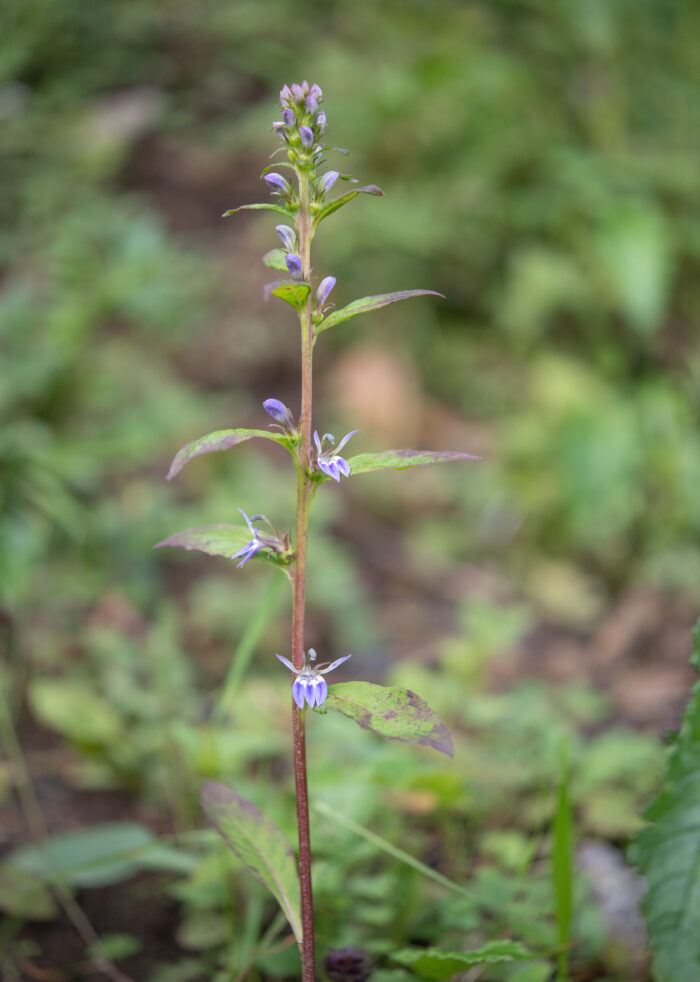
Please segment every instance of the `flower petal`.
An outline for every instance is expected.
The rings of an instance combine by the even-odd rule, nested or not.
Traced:
[[[291,661],[285,657],[277,653],[276,656],[280,661],[284,665],[290,670],[296,674],[298,673]]]
[[[304,708],[305,688],[305,680],[299,677],[297,677],[294,682],[292,688],[292,692],[294,701],[300,710]]]
[[[334,661],[324,669],[320,670],[320,674],[325,674],[333,670],[346,661],[352,657],[352,654],[349,654]]]

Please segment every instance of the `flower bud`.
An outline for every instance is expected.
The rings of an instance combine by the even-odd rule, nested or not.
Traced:
[[[280,102],[283,104],[291,100],[292,96],[292,93],[288,85],[284,85],[280,92]]]
[[[317,307],[322,308],[326,301],[336,282],[336,278],[332,276],[327,276],[320,283],[316,293]]]
[[[274,121],[272,124],[272,128],[278,133],[285,129],[285,123],[282,121]]]
[[[302,87],[295,83],[291,87],[291,92],[294,102],[301,102],[304,97],[304,93]]]
[[[292,414],[288,407],[279,400],[272,398],[268,398],[262,404],[265,411],[280,424],[290,429],[294,427],[294,422]]]
[[[275,227],[281,241],[287,252],[292,253],[296,250],[296,235],[294,231],[291,227],[284,225],[279,225]]]
[[[312,129],[306,125],[300,127],[299,131],[301,138],[302,144],[305,148],[309,148],[313,145],[314,139],[314,135]]]
[[[289,192],[289,186],[286,180],[279,174],[275,172],[271,172],[264,176],[264,180],[273,191],[277,191],[285,194]]]
[[[296,123],[296,115],[291,108],[285,108],[283,112],[283,119],[285,124],[289,127],[293,127]]]
[[[314,114],[318,109],[318,102],[314,96],[309,95],[305,101],[305,107],[308,112]]]
[[[327,125],[327,118],[325,112],[322,111],[317,114],[315,118],[315,122],[318,127],[321,134],[325,132]]]
[[[288,253],[285,257],[285,263],[289,272],[294,279],[302,279],[302,265],[300,257],[293,253]]]
[[[323,100],[323,94],[321,88],[316,84],[312,84],[309,90],[309,95],[314,98],[319,102]]]
[[[319,181],[319,187],[322,194],[327,193],[334,185],[340,176],[338,171],[329,171],[322,175]]]

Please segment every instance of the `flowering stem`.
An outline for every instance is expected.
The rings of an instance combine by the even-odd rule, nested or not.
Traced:
[[[304,635],[306,580],[306,556],[309,508],[313,492],[313,483],[308,474],[311,457],[312,403],[312,302],[310,294],[306,306],[300,313],[301,339],[301,410],[299,423],[301,432],[300,459],[297,471],[296,552],[293,588],[292,661],[295,668],[301,669],[305,662]],[[302,930],[303,934],[301,946],[302,982],[314,982],[315,970],[314,934],[308,794],[305,735],[305,710],[300,710],[292,701],[293,750],[299,849],[299,866]],[[309,184],[307,174],[299,169],[298,174],[300,205],[297,224],[303,279],[308,283],[310,276],[310,246],[312,234],[309,206]]]

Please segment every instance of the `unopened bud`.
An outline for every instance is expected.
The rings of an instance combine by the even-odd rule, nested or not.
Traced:
[[[289,272],[294,279],[302,279],[302,265],[300,257],[293,253],[288,253],[285,257],[285,263]]]
[[[307,126],[301,126],[299,130],[301,138],[302,144],[306,149],[310,148],[313,144],[314,140],[314,136],[313,132],[311,128]]]

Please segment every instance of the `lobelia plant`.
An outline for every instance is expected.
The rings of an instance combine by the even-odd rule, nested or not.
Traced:
[[[201,798],[206,815],[230,847],[277,899],[295,935],[300,950],[303,982],[314,982],[314,933],[305,734],[308,708],[325,713],[329,708],[386,738],[428,746],[452,756],[452,739],[445,725],[420,697],[410,690],[362,682],[335,683],[329,690],[325,676],[352,656],[348,655],[319,666],[314,648],[305,648],[306,563],[310,505],[322,483],[385,469],[404,469],[447,461],[480,459],[469,453],[402,449],[344,457],[346,443],[358,432],[353,429],[336,444],[332,434],[314,430],[312,414],[312,368],[314,346],[323,332],[353,317],[408,298],[437,293],[431,290],[407,290],[360,298],[338,309],[328,299],[337,282],[333,276],[323,277],[315,288],[312,282],[311,245],[318,225],[360,194],[382,195],[378,186],[354,187],[331,199],[328,194],[340,181],[356,183],[349,175],[323,169],[325,151],[348,152],[326,146],[327,124],[320,87],[306,82],[284,87],[280,94],[282,119],[272,124],[283,145],[272,155],[285,154],[287,159],[263,169],[262,176],[274,199],[269,202],[244,205],[226,212],[224,218],[245,209],[273,211],[285,220],[275,228],[282,245],[264,255],[264,264],[287,275],[265,286],[265,297],[280,298],[297,311],[301,338],[301,409],[297,420],[281,401],[269,397],[262,406],[275,422],[267,429],[234,428],[216,431],[184,445],[174,458],[168,476],[169,481],[195,456],[228,449],[256,437],[274,441],[289,452],[296,472],[296,527],[294,537],[285,532],[280,535],[262,514],[250,517],[240,509],[246,525],[219,525],[187,530],[169,537],[157,546],[178,546],[232,559],[242,568],[253,558],[269,561],[285,574],[292,587],[291,660],[277,653],[278,660],[292,672],[292,736],[298,834],[298,867],[282,832],[251,803],[223,785],[207,782]]]

